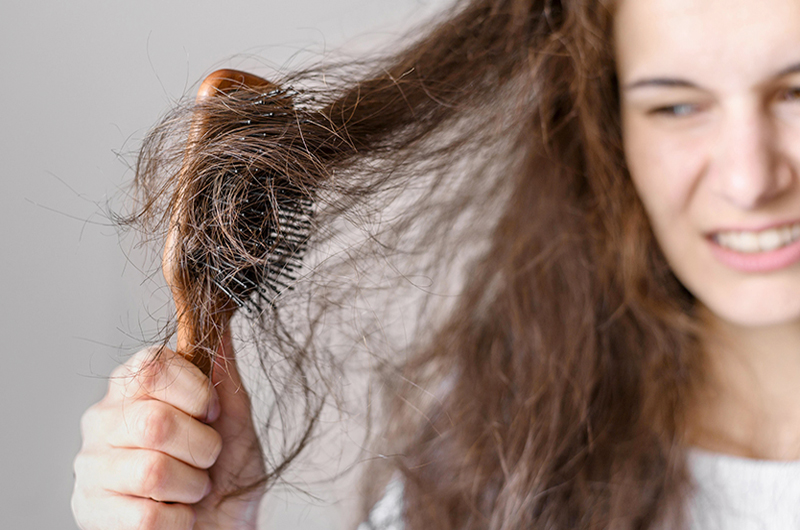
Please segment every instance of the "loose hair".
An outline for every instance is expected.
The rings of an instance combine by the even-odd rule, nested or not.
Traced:
[[[158,241],[178,209],[187,215],[175,254],[200,345],[213,357],[218,313],[230,297],[219,289],[220,268],[227,277],[267,268],[243,199],[255,185],[262,197],[297,189],[313,205],[304,264],[285,288],[272,288],[240,302],[239,317],[249,325],[274,397],[264,423],[269,474],[260,482],[272,486],[318,432],[321,414],[328,401],[343,407],[341,381],[354,359],[366,359],[384,394],[382,419],[372,450],[384,456],[375,464],[398,472],[404,485],[404,521],[409,530],[652,528],[657,524],[681,525],[682,505],[690,487],[682,442],[683,420],[702,366],[693,314],[694,300],[673,275],[658,248],[625,166],[612,42],[613,7],[600,0],[473,0],[457,4],[401,51],[368,61],[324,65],[270,77],[282,90],[277,98],[247,89],[174,110],[149,133],[137,162],[135,211],[127,220]],[[199,115],[208,131],[187,148],[186,140]],[[198,252],[215,269],[197,267]]]

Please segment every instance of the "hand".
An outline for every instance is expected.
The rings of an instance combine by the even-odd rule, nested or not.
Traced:
[[[83,445],[75,460],[75,485],[72,500],[73,513],[82,530],[157,530],[239,530],[255,528],[258,506],[264,491],[259,488],[246,494],[220,502],[223,495],[241,485],[246,485],[263,476],[264,466],[260,447],[250,415],[250,401],[236,368],[230,336],[226,332],[212,379],[213,387],[200,370],[182,357],[165,348],[154,362],[155,349],[142,350],[112,374],[107,395],[85,412],[81,424]]]

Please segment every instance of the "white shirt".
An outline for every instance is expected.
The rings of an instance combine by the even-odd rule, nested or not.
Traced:
[[[689,530],[781,530],[800,529],[800,461],[783,462],[755,460],[690,449],[688,463],[697,488],[695,495],[687,505]],[[368,521],[359,526],[358,530],[403,530],[402,513],[403,486],[401,481],[395,479],[387,487],[385,495],[373,508]]]
[[[693,448],[689,454],[689,465],[697,485],[697,490],[688,507],[690,530],[727,530],[800,529],[800,461],[765,461],[712,453]]]

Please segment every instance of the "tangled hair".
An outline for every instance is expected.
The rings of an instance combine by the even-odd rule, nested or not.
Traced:
[[[176,210],[188,214],[174,258],[181,272],[198,343],[213,355],[220,311],[230,311],[231,296],[220,288],[219,278],[251,278],[263,288],[244,292],[239,316],[251,326],[274,399],[266,419],[268,474],[263,481],[272,485],[316,434],[325,402],[337,401],[348,362],[361,358],[379,376],[384,398],[383,422],[373,450],[387,456],[378,461],[403,475],[406,529],[635,529],[681,523],[681,507],[690,486],[682,443],[683,421],[701,366],[691,295],[676,281],[657,246],[624,164],[612,43],[612,8],[600,0],[472,0],[457,5],[400,53],[361,64],[319,66],[269,79],[284,89],[275,97],[244,90],[174,110],[148,135],[137,167],[135,223],[150,237],[163,236]],[[275,207],[287,189],[311,206],[307,227],[308,255],[290,280],[274,284],[275,265],[265,255],[264,228],[247,205],[254,193]],[[208,130],[187,148],[186,137],[199,115]]]

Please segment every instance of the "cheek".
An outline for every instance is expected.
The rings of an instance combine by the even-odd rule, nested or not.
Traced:
[[[657,242],[670,267],[682,283],[697,296],[697,289],[709,280],[703,273],[704,269],[703,262],[705,237],[699,228],[698,219],[703,219],[708,212],[702,203],[705,195],[702,191],[703,162],[706,158],[706,151],[701,142],[690,142],[676,134],[671,134],[645,127],[629,130],[625,145],[626,159],[631,177],[648,217]]]
[[[656,231],[682,221],[686,221],[692,207],[696,190],[703,171],[703,162],[705,149],[701,142],[693,141],[643,127],[630,127],[624,139],[626,160],[633,183]]]
[[[777,139],[777,149],[787,158],[790,165],[795,173],[800,173],[800,109],[795,109],[790,113],[784,109],[778,130]]]

